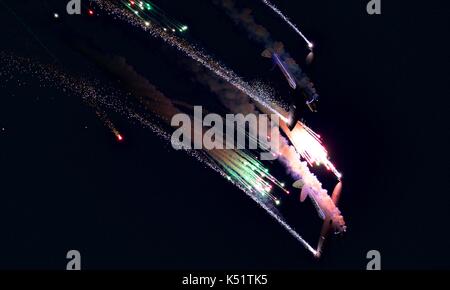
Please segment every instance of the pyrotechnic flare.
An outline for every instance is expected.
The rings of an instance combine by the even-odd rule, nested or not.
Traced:
[[[134,0],[124,1],[120,1],[131,11],[136,15],[141,18],[146,26],[151,26],[152,24],[156,24],[160,26],[168,29],[173,32],[177,31],[182,33],[187,31],[189,27],[170,17],[161,9],[153,3],[149,1],[132,1]]]
[[[101,110],[97,110],[96,113],[97,116],[114,135],[116,139],[118,142],[122,142],[124,139],[120,132],[118,131],[113,123],[108,117],[105,112],[99,111]]]
[[[238,187],[262,207],[310,251],[314,254],[318,253],[294,230],[285,221],[274,206],[280,204],[280,197],[276,196],[276,191],[288,193],[283,184],[270,174],[267,168],[250,153],[245,151],[227,150],[211,150],[200,153],[193,151],[186,152],[213,169]],[[283,121],[289,121],[284,115],[270,105],[268,101],[272,99],[265,91],[249,85],[241,79],[233,72],[193,45],[173,33],[174,26],[164,25],[153,19],[144,1],[134,1],[124,2],[130,11],[126,9],[121,9],[114,4],[104,0],[95,1],[104,11],[141,29],[175,47],[212,72],[222,80],[248,96],[267,111],[278,114]],[[329,217],[338,221],[341,216],[336,206],[315,176],[310,172],[306,162],[300,162],[299,154],[310,164],[323,164],[340,178],[340,174],[328,159],[328,153],[322,145],[319,136],[302,124],[288,135],[298,152],[280,136],[281,149],[277,153],[290,170],[291,175],[301,178],[304,185],[302,191],[303,195],[307,194],[315,201],[325,221]],[[104,66],[124,81],[133,95],[137,96],[147,111],[166,122],[178,111],[172,102],[122,60],[100,59]],[[136,120],[168,139],[169,134],[159,126],[148,121],[147,115],[138,113],[131,107],[122,104],[118,106],[112,105],[113,109],[124,113],[128,118]],[[79,94],[87,94],[97,100],[103,100],[96,87],[90,86],[83,82],[82,84],[86,90],[74,91]],[[48,80],[54,78],[61,80],[59,75],[45,74]],[[278,43],[271,43],[279,49],[286,56],[283,48]],[[113,131],[120,142],[123,137],[117,130]],[[297,69],[295,62],[289,62],[290,69]],[[63,86],[73,86],[74,82],[65,81]],[[180,32],[185,31],[187,27],[182,26]],[[209,84],[210,88],[214,91],[213,84]],[[241,113],[240,109],[236,106],[237,113]],[[107,104],[116,104],[119,102],[110,102]]]
[[[306,36],[301,32],[299,28],[289,20],[289,18],[284,15],[277,7],[267,0],[263,0],[261,1],[265,4],[283,19],[290,27],[294,29],[294,31],[298,34],[303,38],[307,45],[310,50],[313,50],[314,46],[314,44],[306,38]]]
[[[316,133],[304,124],[299,121],[296,125],[292,131],[284,124],[279,125],[286,134],[298,153],[300,154],[303,159],[307,161],[310,166],[317,165],[324,165],[328,170],[332,171],[335,176],[339,179],[343,176],[338,171],[329,159],[327,150],[325,148],[322,143],[321,137]]]

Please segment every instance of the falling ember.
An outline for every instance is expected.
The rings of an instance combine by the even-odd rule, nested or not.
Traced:
[[[92,16],[94,15],[94,11],[91,9],[89,9],[88,12],[89,15]]]
[[[117,142],[121,142],[125,139],[124,138],[116,128],[112,122],[106,114],[107,113],[97,110],[96,113],[99,119],[104,123],[107,128],[109,128],[116,138]]]

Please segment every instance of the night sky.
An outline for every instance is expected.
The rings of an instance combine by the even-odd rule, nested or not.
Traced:
[[[110,117],[127,140],[121,144],[81,99],[47,86],[41,86],[36,78],[22,76],[20,82],[0,82],[0,269],[65,269],[67,250],[78,249],[82,256],[82,267],[86,269],[292,270],[301,269],[365,269],[367,250],[380,250],[383,269],[448,269],[450,265],[448,221],[450,217],[448,154],[448,66],[448,51],[445,47],[449,25],[442,1],[414,3],[382,0],[382,15],[370,16],[366,13],[366,1],[273,1],[316,43],[314,64],[306,69],[321,96],[318,114],[304,116],[308,124],[324,138],[332,159],[344,176],[344,192],[339,206],[348,224],[348,232],[342,237],[332,237],[327,242],[323,257],[318,261],[280,225],[241,191],[185,153],[174,151],[171,146],[148,130],[113,112]],[[91,77],[120,88],[120,83],[93,60],[86,51],[122,57],[167,96],[200,105],[214,96],[203,86],[194,81],[185,65],[189,60],[174,49],[123,22],[114,20],[97,10],[95,16],[70,16],[65,13],[66,1],[0,1],[0,50],[45,64],[50,63],[73,75]],[[249,38],[244,30],[235,24],[220,7],[207,0],[177,1],[154,0],[168,15],[190,26],[186,39],[196,43],[247,80],[259,79],[276,88],[280,95],[294,97],[280,72],[259,55],[264,48]],[[301,38],[258,0],[246,0],[239,6],[252,8],[255,19],[269,29],[274,38],[283,41],[288,51],[303,67],[307,51]],[[289,221],[315,246],[321,224],[310,201],[299,205],[294,198],[284,210]]]

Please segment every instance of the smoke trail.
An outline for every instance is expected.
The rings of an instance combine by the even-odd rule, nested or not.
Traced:
[[[146,110],[157,116],[166,123],[169,124],[172,116],[180,112],[174,105],[170,99],[163,94],[143,76],[136,72],[134,68],[126,63],[125,57],[111,56],[101,54],[94,51],[83,48],[81,49],[86,53],[98,64],[115,77],[120,80],[122,85],[144,106]]]
[[[313,43],[309,41],[303,33],[298,29],[296,25],[291,22],[288,17],[287,17],[274,5],[267,0],[262,0],[262,2],[268,6],[270,8],[277,14],[292,28],[302,37],[307,44],[309,49],[313,50]]]
[[[243,9],[239,10],[236,6],[234,0],[213,0],[216,4],[221,6],[235,23],[243,27],[247,32],[250,38],[264,45],[264,48],[274,52],[281,56],[291,72],[294,74],[300,87],[307,90],[313,94],[318,94],[314,86],[314,85],[306,74],[302,70],[295,60],[290,55],[285,49],[284,44],[281,42],[273,40],[268,30],[263,26],[257,23],[254,18],[250,9]]]

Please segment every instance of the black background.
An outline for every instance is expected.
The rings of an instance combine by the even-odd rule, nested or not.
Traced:
[[[1,218],[0,267],[6,269],[65,269],[67,250],[76,249],[81,252],[83,269],[190,269],[195,270],[246,269],[365,269],[367,251],[373,249],[381,251],[383,269],[448,269],[450,256],[447,245],[450,241],[447,224],[449,217],[447,142],[448,55],[445,46],[448,36],[448,17],[443,2],[382,1],[382,15],[368,16],[365,1],[322,1],[279,1],[279,7],[316,42],[316,60],[309,72],[321,95],[319,114],[309,120],[311,126],[321,133],[338,168],[343,172],[345,185],[340,207],[346,218],[349,230],[344,237],[331,239],[321,260],[317,261],[291,236],[250,199],[223,179],[182,152],[177,152],[150,132],[117,116],[114,121],[126,137],[126,142],[118,144],[91,110],[77,99],[53,89],[39,87],[38,81],[29,78],[20,86],[10,82],[1,84],[0,113],[0,159],[0,212]],[[139,71],[167,95],[197,101],[198,95],[207,95],[207,90],[196,85],[179,63],[176,51],[121,23],[101,15],[65,16],[65,1],[2,1],[11,9],[0,9],[1,49],[47,63],[54,62],[77,75],[83,75],[86,68],[100,79],[108,79],[78,51],[74,43],[89,43],[107,53],[124,56]],[[261,47],[247,38],[244,31],[235,26],[220,8],[207,1],[156,1],[167,13],[189,25],[189,36],[244,77],[268,79],[277,88],[285,85],[279,74],[260,58]],[[253,8],[256,20],[270,29],[276,39],[282,40],[294,58],[302,60],[306,52],[300,38],[258,1],[252,0],[241,5]],[[304,227],[319,231],[320,222],[296,221]],[[299,210],[310,210],[312,219],[317,219],[308,204],[299,206]],[[56,22],[52,15],[55,11],[62,17]]]

